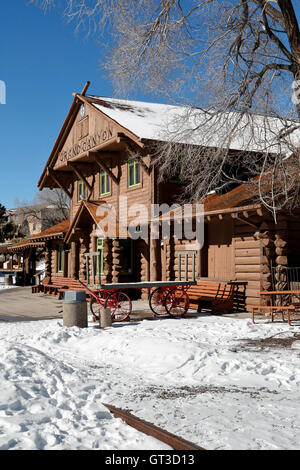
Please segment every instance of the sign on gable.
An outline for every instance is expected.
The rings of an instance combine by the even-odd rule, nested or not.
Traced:
[[[108,141],[117,135],[117,131],[116,126],[104,117],[98,116],[97,114],[87,110],[83,119],[81,112],[79,112],[75,122],[67,138],[62,150],[58,155],[57,161],[54,168],[56,169],[66,164],[66,162],[79,157],[87,152],[92,150],[99,145]]]

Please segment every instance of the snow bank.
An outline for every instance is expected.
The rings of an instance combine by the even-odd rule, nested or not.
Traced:
[[[202,317],[194,319],[145,321],[127,324],[117,324],[103,332],[91,323],[89,329],[64,329],[61,321],[0,324],[0,388],[0,449],[76,449],[89,448],[114,449],[163,448],[163,445],[135,431],[109,415],[102,402],[130,409],[137,415],[207,448],[248,449],[299,448],[300,434],[300,400],[299,341],[287,349],[244,348],[244,339],[251,340],[269,338],[275,336],[282,338],[289,337],[300,330],[296,327],[291,328],[286,324],[267,324],[253,325],[252,321],[213,317]]]
[[[0,382],[1,386],[0,403],[0,450],[15,449],[129,449],[149,448],[162,449],[164,445],[133,430],[119,420],[113,418],[101,402],[107,399],[106,386],[95,381],[86,381],[85,373],[52,358],[37,349],[23,344],[16,345],[1,339],[1,349]]]
[[[272,389],[300,385],[300,373],[298,357],[291,355],[288,361],[282,351],[274,352],[266,358],[266,354],[251,355],[247,352],[234,353],[233,349],[242,338],[255,339],[281,332],[288,332],[285,326],[273,325],[254,325],[249,321],[211,318],[190,320],[144,321],[140,324],[125,326],[116,326],[103,332],[96,330],[59,330],[54,332],[52,328],[35,337],[35,342],[45,348],[51,344],[51,348],[57,346],[70,354],[98,363],[122,368],[129,376],[138,376],[142,374],[146,381],[153,383],[167,383],[171,385],[184,385],[211,384],[221,386],[240,386],[267,387]]]

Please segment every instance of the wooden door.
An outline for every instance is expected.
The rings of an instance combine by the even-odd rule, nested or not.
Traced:
[[[228,281],[234,279],[235,275],[234,258],[233,233],[233,219],[229,217],[225,219],[212,219],[208,225],[208,278],[213,280]]]

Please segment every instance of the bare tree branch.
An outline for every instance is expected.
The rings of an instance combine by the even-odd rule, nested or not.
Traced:
[[[135,93],[138,89],[162,96],[168,102],[185,106],[186,111],[171,123],[167,123],[159,145],[153,151],[153,157],[160,168],[161,178],[184,174],[182,198],[203,198],[211,191],[223,192],[241,183],[259,186],[256,191],[264,205],[276,215],[276,210],[299,202],[298,178],[300,165],[299,161],[300,73],[300,37],[298,20],[295,11],[296,0],[190,0],[183,2],[179,0],[61,0],[60,5],[69,19],[75,23],[77,29],[95,33],[98,39],[109,37],[111,46],[104,62],[119,94]],[[42,7],[53,5],[53,0],[44,0],[37,3]],[[201,145],[194,145],[200,134]],[[190,146],[181,143],[190,141]]]

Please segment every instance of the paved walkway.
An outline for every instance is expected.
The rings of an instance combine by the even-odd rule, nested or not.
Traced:
[[[47,320],[51,319],[62,318],[63,305],[61,300],[54,296],[39,294],[32,294],[31,287],[21,287],[5,290],[0,289],[0,321],[24,321]],[[154,316],[149,307],[148,302],[142,301],[133,302],[133,310],[132,317],[133,319],[144,318],[153,318]]]
[[[28,321],[47,320],[51,319],[62,318],[63,303],[57,297],[41,294],[32,294],[31,287],[22,287],[5,290],[0,289],[0,321]],[[131,315],[132,320],[147,319],[153,319],[154,315],[149,307],[148,301],[140,301],[133,302],[133,311]],[[225,315],[224,316],[232,318],[250,318],[249,312],[238,313]],[[197,314],[196,311],[192,311],[186,316],[192,319],[201,316],[205,317],[210,314]]]
[[[48,319],[62,318],[62,301],[59,301],[55,296],[45,296],[42,294],[32,294],[31,287],[20,288],[15,288],[7,290],[0,290],[0,321],[8,321],[12,320],[16,321],[50,320]]]

